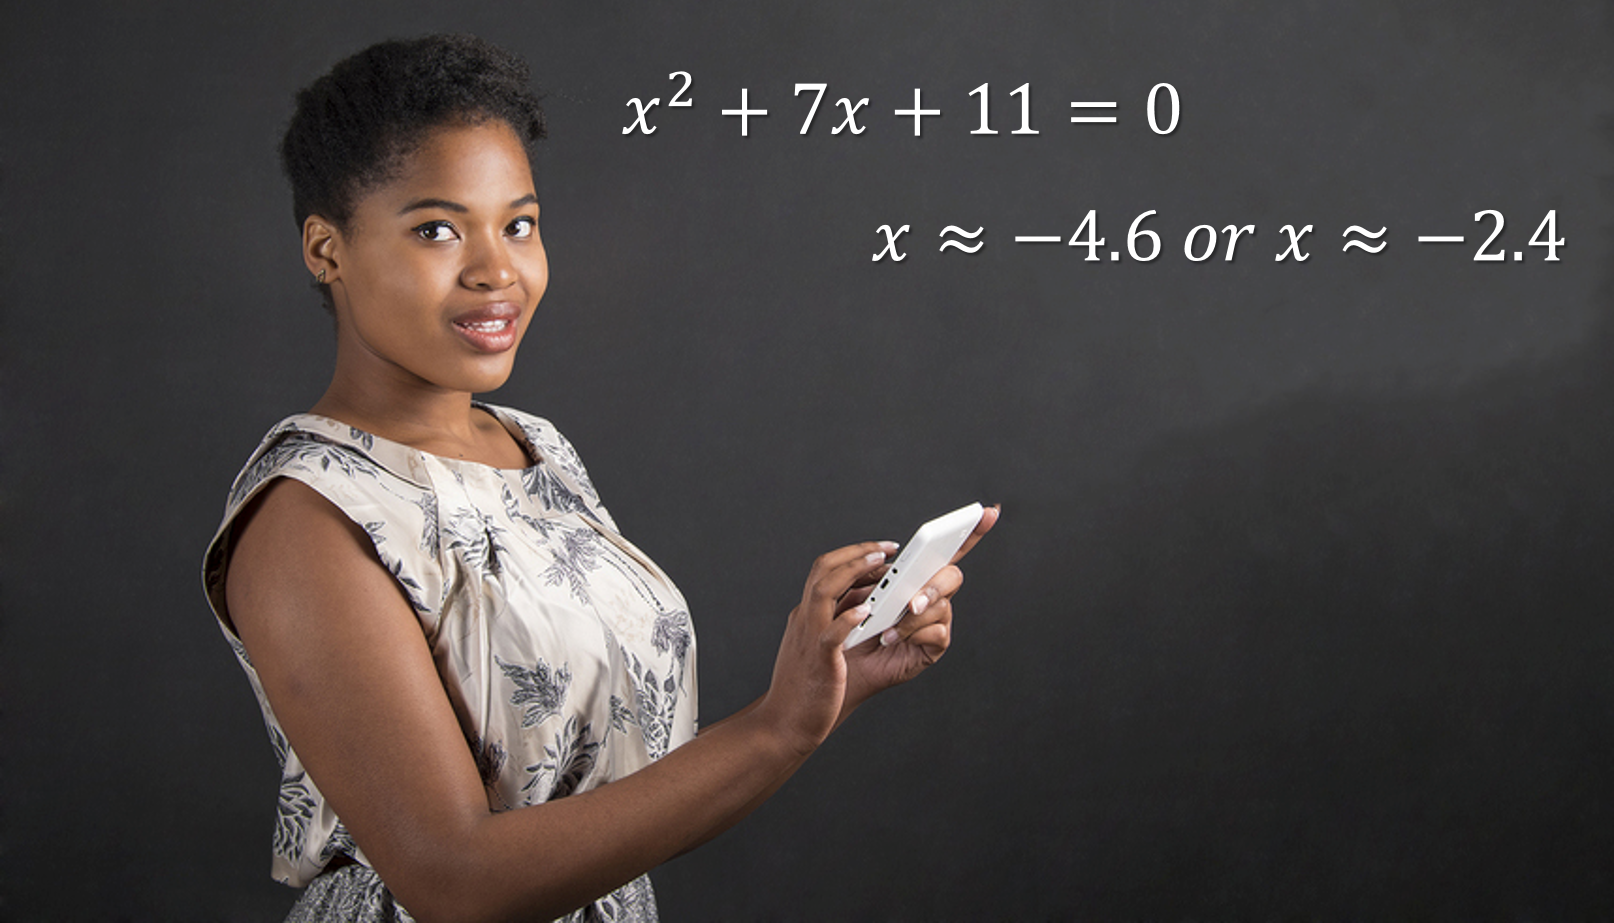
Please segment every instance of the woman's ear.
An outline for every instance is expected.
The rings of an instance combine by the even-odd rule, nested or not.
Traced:
[[[337,279],[340,271],[339,260],[339,235],[332,222],[317,215],[310,215],[304,220],[302,236],[302,252],[305,264],[317,284],[329,285]]]

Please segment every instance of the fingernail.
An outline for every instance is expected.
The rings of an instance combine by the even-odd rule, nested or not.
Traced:
[[[928,607],[929,601],[928,593],[922,592],[912,600],[909,607],[911,612],[916,615],[920,614]]]
[[[878,543],[887,553],[897,550],[899,543],[892,541],[882,541]]]
[[[866,602],[854,607],[848,611],[852,616],[860,621],[868,616],[870,612],[870,605]]]
[[[891,628],[882,633],[880,640],[882,647],[888,647],[896,643],[899,639],[899,634],[895,628]]]
[[[886,553],[877,551],[868,553],[865,557],[866,564],[871,565],[882,563],[886,557]]]

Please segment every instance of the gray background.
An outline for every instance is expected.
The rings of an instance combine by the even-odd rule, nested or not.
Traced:
[[[328,323],[310,292],[273,152],[295,89],[374,39],[448,29],[481,33],[530,59],[552,123],[538,179],[553,280],[512,381],[493,399],[550,416],[578,446],[623,529],[681,582],[699,623],[703,716],[717,719],[764,690],[779,629],[813,554],[851,540],[904,537],[918,521],[976,497],[1005,503],[1003,526],[973,557],[953,651],[938,669],[866,708],[751,820],[656,874],[666,919],[1588,918],[1614,916],[1614,487],[1614,281],[1609,270],[1614,14],[1609,2],[1267,3],[543,4],[527,1],[449,13],[445,4],[12,3],[4,14],[0,194],[3,313],[3,902],[10,919],[276,920],[293,895],[266,878],[276,770],[252,698],[202,600],[197,569],[230,480],[265,428],[318,398],[333,354]],[[1164,240],[1155,262],[1085,263],[1071,247],[1013,245],[1014,234],[1071,234],[1091,208],[1112,250],[1141,211]],[[1195,224],[1257,224],[1234,262],[1184,260],[1182,236]],[[654,109],[655,136],[623,136],[629,97],[671,97],[674,69],[693,74],[693,109]],[[1142,100],[1162,80],[1182,94],[1181,125],[1164,138],[1146,127]],[[1485,208],[1507,216],[1500,246],[1523,262],[1474,263]],[[1118,100],[1116,126],[1068,125],[1069,100]],[[863,136],[831,135],[839,96],[869,97]],[[1314,224],[1307,263],[1276,262],[1282,224]],[[1566,243],[1556,264],[1524,242],[1550,208]],[[947,224],[987,228],[979,254],[937,251]],[[885,224],[911,224],[905,262],[873,261]],[[1341,252],[1342,230],[1389,227],[1384,253]],[[943,114],[914,139],[903,109],[918,86]],[[830,89],[809,136],[793,83],[821,81]],[[741,139],[732,109],[743,86],[770,114]],[[1012,137],[1023,82],[1031,82],[1037,137]],[[998,137],[971,136],[986,81]],[[1418,246],[1418,234],[1466,234],[1465,246]]]

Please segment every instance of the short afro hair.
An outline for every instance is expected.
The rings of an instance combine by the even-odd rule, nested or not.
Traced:
[[[531,162],[537,141],[545,136],[545,117],[536,95],[530,88],[528,66],[517,56],[470,35],[435,35],[407,40],[391,40],[375,44],[345,59],[297,95],[297,104],[280,146],[281,165],[292,187],[294,215],[299,229],[310,214],[318,214],[345,229],[358,197],[388,180],[430,131],[446,124],[499,120],[508,124],[522,142]]]

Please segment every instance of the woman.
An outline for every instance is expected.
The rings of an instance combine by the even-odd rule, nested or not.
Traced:
[[[504,383],[548,277],[529,157],[544,125],[520,60],[470,37],[438,37],[376,45],[344,61],[301,93],[282,146],[307,266],[336,320],[337,363],[329,388],[311,411],[276,425],[238,477],[204,566],[209,599],[258,696],[283,769],[273,874],[305,889],[291,919],[655,919],[648,869],[728,828],[773,792],[854,708],[873,693],[911,678],[946,652],[959,571],[951,565],[935,576],[897,628],[846,653],[841,648],[894,544],[869,542],[834,550],[813,563],[800,603],[790,614],[768,693],[734,716],[696,731],[695,643],[684,601],[665,574],[617,533],[571,446],[545,420],[471,399]],[[997,520],[988,510],[964,551]]]

